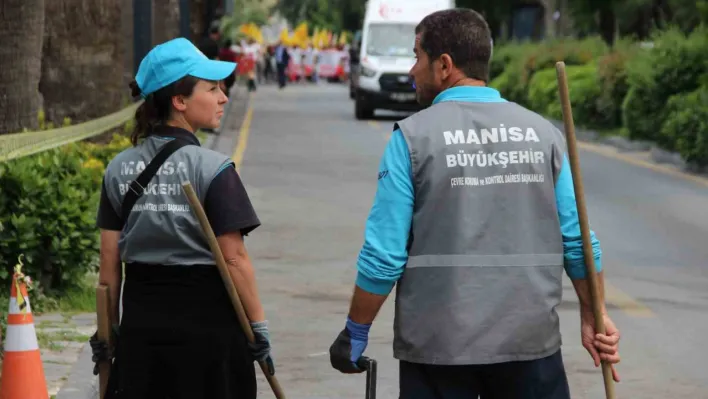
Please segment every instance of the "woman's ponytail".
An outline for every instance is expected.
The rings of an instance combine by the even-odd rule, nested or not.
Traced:
[[[154,96],[150,95],[144,101],[137,109],[135,115],[135,125],[130,137],[131,143],[136,147],[140,140],[150,135],[155,125],[159,123],[158,115],[156,107],[154,103]],[[130,83],[131,93],[134,98],[139,97],[141,93],[141,91],[136,81],[134,80]]]
[[[136,147],[140,140],[152,134],[157,126],[162,125],[169,119],[172,109],[172,97],[177,95],[190,96],[199,79],[189,76],[187,76],[146,96],[143,103],[137,109],[135,115],[135,126],[130,138],[133,145]],[[141,95],[141,89],[134,79],[129,85],[133,97],[136,98]]]

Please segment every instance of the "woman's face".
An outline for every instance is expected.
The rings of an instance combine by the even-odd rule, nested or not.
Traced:
[[[191,96],[184,98],[184,111],[182,111],[185,121],[195,130],[202,128],[217,129],[220,125],[220,121],[224,112],[224,105],[228,102],[228,98],[221,89],[219,84],[215,81],[199,80],[195,86]]]

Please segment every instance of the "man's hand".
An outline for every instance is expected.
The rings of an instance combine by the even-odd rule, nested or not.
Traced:
[[[348,318],[344,329],[340,333],[330,348],[330,360],[332,367],[343,373],[348,374],[362,373],[363,371],[356,364],[366,348],[368,343],[368,335],[371,324],[366,325],[356,323]]]
[[[94,362],[93,375],[99,375],[99,364],[105,361],[110,362],[114,359],[114,354],[113,352],[118,339],[119,331],[119,326],[113,325],[111,330],[112,338],[111,336],[112,347],[109,347],[106,342],[98,339],[98,330],[90,337],[89,342],[92,349],[92,361]]]
[[[620,363],[620,358],[618,346],[621,334],[608,315],[603,313],[603,321],[605,326],[606,334],[598,334],[595,330],[595,320],[592,311],[581,311],[581,338],[582,344],[592,357],[596,367],[600,367],[601,361],[605,361],[611,365],[613,378],[616,382],[620,381],[619,375],[615,369],[614,364]]]

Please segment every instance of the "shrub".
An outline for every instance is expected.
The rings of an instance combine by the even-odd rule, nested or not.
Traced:
[[[675,143],[665,139],[669,137],[660,134],[660,129],[666,116],[664,109],[669,98],[676,94],[693,91],[698,88],[701,76],[708,71],[705,54],[708,53],[708,29],[698,28],[688,37],[675,28],[657,34],[654,38],[654,47],[638,53],[627,65],[627,77],[630,89],[622,105],[623,123],[632,139],[650,140],[669,150],[675,150]]]
[[[81,143],[72,144],[0,165],[0,278],[0,284],[9,285],[13,269],[20,255],[24,255],[24,273],[39,282],[41,287],[50,295],[75,286],[88,271],[97,268],[98,231],[94,225],[105,163],[123,148],[124,140],[117,139],[109,145],[102,147]]]
[[[528,91],[530,82],[536,72],[555,67],[556,62],[564,61],[567,66],[583,65],[593,62],[595,58],[607,52],[607,47],[601,39],[594,37],[581,40],[571,40],[565,39],[545,42],[533,45],[527,45],[510,50],[508,54],[501,50],[499,65],[507,56],[509,60],[503,71],[490,85],[498,89],[506,99],[529,107]],[[516,57],[509,56],[514,53]],[[496,65],[495,69],[500,68]]]
[[[575,124],[591,127],[597,126],[599,118],[596,104],[596,100],[601,91],[597,78],[597,67],[593,64],[578,66],[567,66],[566,71],[569,88],[569,95]],[[562,119],[562,109],[558,92],[557,76],[555,67],[536,72],[529,86],[529,97],[530,109],[554,119]]]
[[[700,166],[708,166],[708,85],[693,92],[676,95],[671,97],[667,105],[666,114],[667,118],[661,130],[663,140],[674,143],[675,149],[679,151],[684,160]]]
[[[525,80],[526,78],[522,73],[518,73],[512,68],[511,68],[506,70],[489,84],[489,86],[499,90],[503,97],[509,101],[515,102],[523,105],[527,104],[526,84]]]
[[[537,71],[549,68],[553,68],[558,61],[563,61],[567,66],[578,65],[584,65],[592,62],[598,57],[606,53],[608,49],[605,43],[598,37],[591,37],[581,40],[557,40],[544,42],[525,58],[524,66],[530,77]]]
[[[490,62],[490,80],[493,80],[500,76],[510,64],[522,60],[526,54],[534,50],[539,45],[527,42],[524,43],[512,42],[494,48],[492,58]]]
[[[540,71],[535,74],[529,83],[528,100],[528,107],[534,111],[543,114],[548,114],[548,110],[552,103],[556,103],[559,102],[559,98],[556,72],[555,68],[549,68]]]
[[[622,104],[626,96],[629,89],[629,85],[627,79],[627,63],[640,50],[636,44],[626,41],[618,41],[614,46],[613,51],[598,58],[598,76],[601,92],[596,104],[598,115],[597,126],[607,128],[613,128],[620,127],[622,123]]]

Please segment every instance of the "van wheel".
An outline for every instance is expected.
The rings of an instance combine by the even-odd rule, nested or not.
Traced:
[[[372,119],[374,115],[374,109],[367,106],[363,99],[359,96],[355,96],[355,115],[356,119],[361,120]]]

